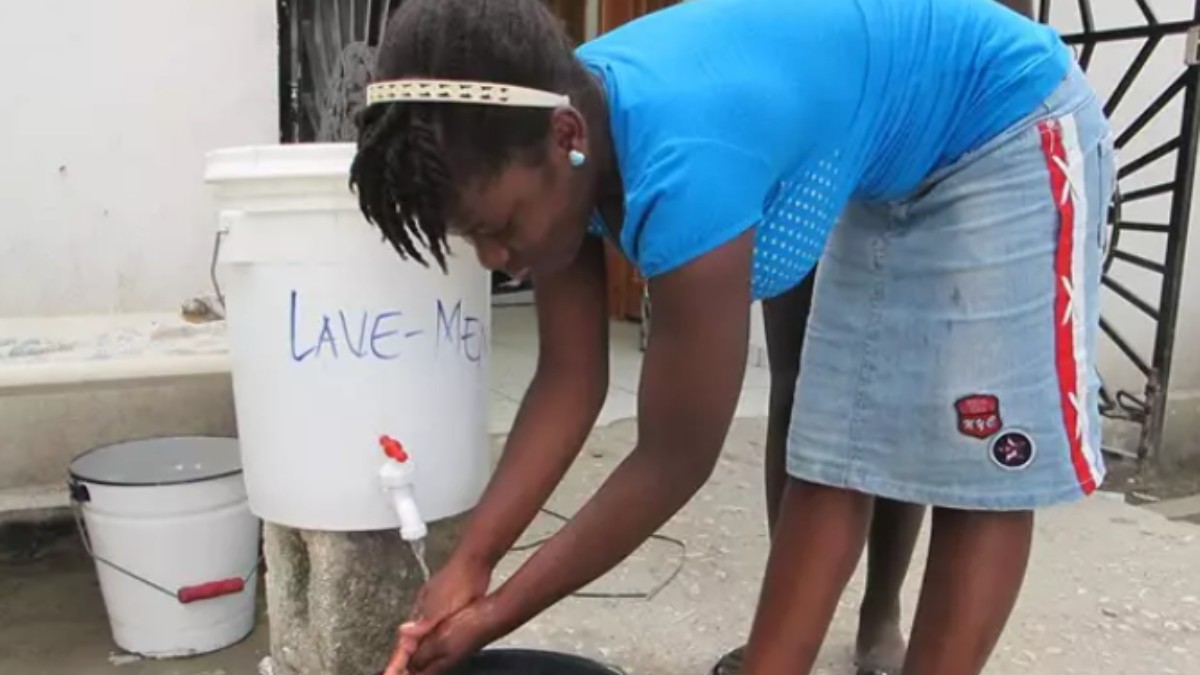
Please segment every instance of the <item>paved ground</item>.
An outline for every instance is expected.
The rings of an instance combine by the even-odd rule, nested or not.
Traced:
[[[1084,504],[1049,512],[1039,521],[1035,555],[1023,597],[987,673],[997,675],[1120,673],[1124,675],[1194,675],[1200,672],[1200,528],[1126,503],[1119,494],[1102,494]],[[615,663],[632,673],[671,675],[702,674],[719,654],[745,637],[766,552],[760,488],[761,420],[738,421],[715,479],[662,533],[678,541],[653,540],[618,570],[587,590],[598,593],[635,594],[655,590],[683,563],[678,575],[652,599],[571,599],[512,637],[511,643],[574,651]],[[266,631],[262,626],[250,639],[217,655],[170,662],[138,661],[113,653],[93,572],[70,536],[32,548],[32,559],[0,563],[0,674],[22,675],[252,675],[266,650]],[[633,424],[624,422],[599,430],[551,504],[557,512],[571,513],[631,447]],[[847,594],[822,654],[819,673],[848,673],[856,603],[861,591],[861,569]],[[907,592],[906,621],[910,617],[924,558],[916,559]],[[559,525],[548,515],[535,524],[525,542],[533,542]],[[520,561],[520,552],[506,562],[505,570]]]

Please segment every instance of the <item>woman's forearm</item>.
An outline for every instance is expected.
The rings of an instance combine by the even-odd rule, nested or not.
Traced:
[[[533,280],[538,332],[538,365],[507,439],[502,457],[469,521],[452,558],[491,569],[508,551],[538,512],[578,454],[603,405],[608,387],[608,335],[604,249],[601,241],[586,241],[571,266],[544,278]]]
[[[536,515],[578,454],[603,405],[607,387],[603,374],[538,373],[531,383],[506,443],[500,462],[464,531],[454,556],[493,567],[510,548]]]
[[[738,403],[749,343],[750,311],[748,287],[728,283],[729,278],[749,279],[752,230],[708,256],[651,282],[657,312],[644,359],[639,394],[637,446],[572,520],[550,539],[494,594],[495,631],[508,632],[617,565],[686,504],[712,474]]]

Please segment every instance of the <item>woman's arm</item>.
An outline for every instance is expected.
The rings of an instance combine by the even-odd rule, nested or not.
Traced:
[[[499,637],[617,565],[690,500],[712,472],[724,442],[741,391],[749,339],[751,230],[723,247],[650,283],[655,312],[643,369],[639,400],[638,441],[635,449],[572,520],[535,554],[493,595],[491,623]]]
[[[417,671],[409,669],[409,658],[430,632],[471,613],[468,608],[486,594],[493,568],[529,524],[579,452],[602,407],[607,390],[608,364],[606,293],[603,242],[588,237],[577,259],[563,272],[534,280],[539,338],[538,363],[499,464],[448,561],[422,589],[409,622],[400,627],[396,649],[385,673],[391,675]]]
[[[549,277],[533,279],[539,338],[538,359],[535,374],[524,398],[501,459],[451,558],[492,569],[534,518],[581,449],[603,405],[608,386],[608,342],[606,281],[603,242],[588,236],[576,261],[568,268]]]

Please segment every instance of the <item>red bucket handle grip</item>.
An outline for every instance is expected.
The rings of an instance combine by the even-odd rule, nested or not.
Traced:
[[[246,582],[240,578],[230,578],[196,585],[183,587],[177,591],[177,599],[184,604],[243,592]]]

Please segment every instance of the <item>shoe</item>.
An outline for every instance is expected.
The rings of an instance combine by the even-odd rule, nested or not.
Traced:
[[[723,656],[712,669],[710,675],[738,675],[741,671],[745,653],[745,646],[741,646],[731,651]]]

